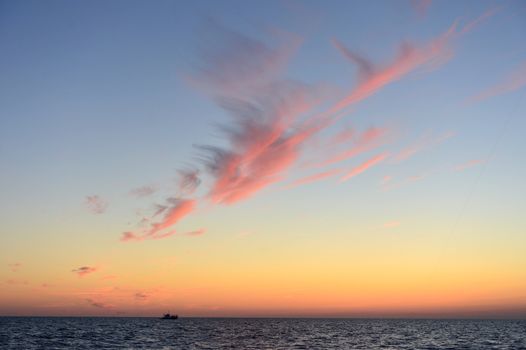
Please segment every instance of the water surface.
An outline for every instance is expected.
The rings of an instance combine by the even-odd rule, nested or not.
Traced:
[[[32,318],[0,317],[0,349],[173,349],[526,349],[526,321],[488,320],[419,320],[371,319],[265,319],[221,318],[182,318],[178,320],[163,320],[152,318],[82,318],[38,317]]]

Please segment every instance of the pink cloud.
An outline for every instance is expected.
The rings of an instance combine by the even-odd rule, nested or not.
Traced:
[[[192,82],[214,98],[221,108],[229,114],[234,122],[220,126],[223,146],[199,146],[202,161],[206,170],[209,189],[206,198],[217,204],[232,204],[250,198],[269,186],[286,178],[287,173],[298,161],[316,134],[340,118],[350,105],[370,96],[386,85],[401,78],[415,69],[439,64],[450,58],[452,53],[448,46],[450,37],[456,32],[454,24],[446,33],[420,47],[403,44],[397,57],[390,63],[384,66],[376,66],[366,59],[348,50],[339,43],[335,43],[339,50],[359,68],[359,82],[350,94],[323,113],[310,115],[325,97],[319,88],[295,82],[279,79],[279,74],[302,40],[287,33],[278,33],[281,43],[271,46],[217,26],[214,34],[219,38],[204,46],[206,50],[198,72]],[[121,241],[135,241],[164,238],[177,234],[173,228],[180,220],[194,211],[195,200],[182,199],[174,203],[159,205],[155,213],[143,221],[140,229],[122,233]],[[360,134],[354,135],[352,129],[345,130],[335,136],[333,146],[349,141],[354,142],[353,147],[326,159],[322,166],[341,161],[370,150],[387,142],[387,128],[371,128]],[[184,196],[193,193],[200,182],[197,171],[182,173],[178,191]],[[388,155],[380,154],[357,167],[340,180],[345,181],[382,161]],[[334,175],[336,171],[330,170],[297,181],[306,183]]]
[[[301,178],[295,181],[286,187],[287,188],[291,188],[311,183],[317,181],[322,180],[335,175],[339,173],[341,173],[341,169],[334,169],[328,171],[322,172],[312,175]]]
[[[387,153],[383,153],[375,156],[369,159],[353,169],[348,173],[340,179],[340,183],[348,180],[351,178],[364,172],[368,169],[378,164],[384,160],[388,155]]]
[[[352,62],[358,65],[358,70],[359,82],[353,91],[333,106],[329,111],[330,115],[336,113],[347,107],[364,99],[370,96],[388,84],[398,80],[416,69],[426,66],[431,66],[434,68],[450,59],[453,55],[452,51],[449,47],[449,41],[455,34],[456,24],[453,24],[447,31],[438,37],[421,47],[416,47],[406,43],[401,44],[398,55],[393,62],[383,67],[378,67],[366,59],[347,49],[338,41],[334,41],[337,48]]]
[[[359,67],[360,83],[347,99],[326,112],[309,117],[300,123],[300,116],[312,111],[320,99],[319,90],[302,84],[277,80],[276,70],[261,63],[261,70],[252,66],[253,62],[258,62],[260,55],[273,55],[267,46],[252,39],[227,32],[228,45],[220,51],[220,57],[213,56],[214,60],[205,57],[206,64],[199,76],[201,81],[216,88],[219,105],[234,119],[234,124],[221,126],[222,130],[229,147],[201,146],[205,166],[212,178],[208,197],[216,204],[231,204],[248,199],[268,186],[284,179],[288,170],[296,164],[306,143],[316,134],[339,118],[343,107],[367,97],[391,81],[397,80],[414,68],[437,61],[446,55],[447,33],[422,48],[414,48],[404,45],[399,58],[393,63],[385,67],[377,67],[365,59],[351,52],[338,43],[337,47]],[[386,128],[371,128],[361,135],[353,136],[352,130],[344,130],[333,139],[333,145],[354,139],[354,148],[328,158],[321,166],[344,160],[379,146],[385,142]],[[239,89],[232,88],[232,84],[248,84],[250,88]],[[326,172],[313,179],[331,174]],[[313,181],[311,177],[303,181]],[[134,238],[129,235],[123,238]],[[235,65],[229,66],[233,60]]]
[[[132,232],[128,232],[123,232],[120,240],[123,242],[131,241],[136,240],[140,240],[138,236]]]
[[[86,208],[90,211],[95,214],[101,214],[105,212],[108,206],[108,203],[98,195],[94,195],[92,196],[86,196],[85,201]]]
[[[477,165],[483,164],[485,161],[486,160],[478,159],[474,159],[455,166],[455,171],[462,171]]]
[[[163,211],[164,215],[160,221],[155,223],[150,223],[147,228],[143,229],[139,234],[132,232],[124,232],[121,237],[121,242],[136,241],[141,241],[147,239],[160,239],[169,237],[176,234],[176,230],[166,230],[175,225],[183,218],[185,217],[195,210],[196,200],[192,199],[184,199],[168,198],[167,200],[169,204]],[[151,220],[147,220],[148,224]]]
[[[86,266],[82,266],[78,268],[72,270],[72,272],[76,273],[79,277],[83,277],[89,274],[96,272],[99,269],[95,267]]]
[[[388,135],[390,130],[386,128],[371,127],[358,136],[354,143],[354,145],[349,149],[330,157],[324,161],[321,165],[327,165],[342,161],[358,155],[365,152],[373,149],[389,141]]]
[[[277,84],[264,90],[262,96],[255,96],[252,100],[232,99],[224,101],[222,105],[233,117],[236,122],[234,126],[224,126],[222,130],[230,144],[230,148],[224,149],[212,146],[201,146],[208,156],[204,159],[205,165],[214,179],[210,193],[210,198],[214,203],[231,204],[250,197],[267,186],[283,179],[285,173],[299,158],[303,144],[326,125],[322,123],[309,122],[298,125],[294,123],[300,115],[308,111],[316,102],[311,97],[311,90],[302,85],[287,83]]]
[[[192,199],[180,199],[170,208],[168,210],[161,221],[153,224],[147,235],[154,235],[161,231],[174,225],[191,212],[195,210],[196,201]]]
[[[513,92],[522,88],[526,85],[526,61],[523,62],[510,74],[500,83],[490,88],[485,90],[469,99],[470,102],[479,102],[490,98],[496,96],[504,94]]]

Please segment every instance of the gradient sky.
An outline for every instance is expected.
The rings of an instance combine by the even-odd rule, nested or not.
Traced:
[[[154,315],[169,311],[186,316],[339,316],[526,317],[526,164],[526,115],[526,4],[521,1],[114,1],[3,1],[0,9],[0,315]]]

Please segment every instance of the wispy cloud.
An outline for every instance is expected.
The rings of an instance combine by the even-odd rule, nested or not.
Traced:
[[[439,144],[455,135],[455,132],[449,131],[436,136],[434,136],[429,133],[426,133],[420,137],[417,141],[409,145],[403,149],[392,158],[396,162],[400,162],[406,160],[425,149]]]
[[[5,282],[6,284],[11,285],[29,285],[29,282],[25,280],[13,279],[7,279]]]
[[[445,33],[421,46],[401,43],[398,55],[388,64],[378,65],[351,51],[335,40],[336,47],[354,64],[358,66],[358,83],[350,93],[322,112],[317,111],[328,102],[324,88],[284,79],[281,73],[302,42],[301,38],[291,34],[274,30],[272,39],[277,39],[277,44],[273,45],[231,31],[214,22],[210,22],[210,37],[204,44],[196,72],[188,80],[213,100],[230,118],[229,122],[219,124],[219,143],[198,146],[200,162],[194,169],[179,171],[177,198],[166,198],[167,203],[157,205],[153,214],[144,216],[137,228],[122,234],[121,241],[137,241],[166,238],[178,234],[175,227],[180,220],[194,212],[199,200],[208,200],[214,204],[230,205],[250,198],[269,186],[285,179],[304,154],[306,146],[311,145],[320,132],[337,121],[347,111],[348,107],[372,95],[388,84],[398,80],[415,70],[423,68],[434,68],[448,60],[453,54],[449,44],[456,31],[456,24],[452,25]],[[371,128],[362,133],[355,133],[351,127],[339,132],[328,144],[340,153],[326,155],[318,166],[324,167],[374,149],[390,141],[390,128]],[[339,180],[344,181],[363,172],[386,159],[388,153],[380,153],[352,170]],[[319,173],[297,180],[295,185],[308,183],[335,175],[340,171],[323,169]],[[201,170],[203,175],[204,198],[182,199],[193,195],[201,180]],[[204,229],[185,233],[191,235],[203,234]],[[352,143],[350,148],[342,151],[345,142]]]
[[[382,181],[380,185],[382,190],[386,191],[396,189],[409,184],[423,180],[431,174],[431,172],[426,172],[428,173],[424,173],[415,175],[408,176],[399,180],[395,180],[392,176],[386,181]]]
[[[174,225],[191,212],[194,211],[195,207],[196,201],[192,199],[179,199],[174,202],[173,206],[169,208],[161,221],[157,223],[152,224],[151,228],[148,233],[148,235],[153,236],[159,232],[168,228]]]
[[[91,212],[95,214],[101,214],[105,212],[108,206],[108,203],[98,195],[94,195],[90,196],[86,196],[85,199],[85,205],[87,209]]]
[[[200,184],[201,180],[199,176],[199,169],[181,169],[177,171],[179,172],[178,181],[178,188],[182,196],[185,196],[193,194]]]
[[[164,215],[160,221],[154,223],[150,223],[147,228],[143,229],[138,233],[128,232],[124,232],[121,237],[121,241],[125,242],[130,241],[139,241],[147,239],[157,239],[166,238],[175,234],[176,230],[166,230],[177,224],[180,220],[195,210],[196,200],[192,199],[187,199],[167,198],[169,205],[164,211]]]
[[[12,263],[8,264],[8,266],[12,273],[13,272],[18,272],[19,270],[22,266],[22,264],[18,262],[14,262],[16,263]]]
[[[375,156],[367,160],[353,169],[340,179],[340,182],[346,181],[355,176],[360,174],[364,172],[368,169],[378,164],[384,160],[388,155],[387,153],[383,153]]]
[[[391,63],[381,67],[377,66],[367,59],[360,55],[347,49],[343,44],[334,39],[335,46],[343,53],[345,57],[358,66],[358,71],[359,83],[349,94],[333,106],[328,113],[336,113],[347,107],[368,97],[390,83],[398,80],[409,73],[419,68],[427,66],[431,68],[435,68],[450,59],[453,55],[453,51],[449,46],[449,42],[456,32],[456,22],[443,34],[420,47],[415,46],[408,43],[401,43],[398,55]]]
[[[130,191],[130,195],[139,198],[149,197],[157,191],[157,189],[155,186],[147,185],[148,186],[144,186],[136,188]]]
[[[206,233],[206,230],[204,229],[198,229],[200,230],[196,230],[188,232],[185,233],[186,236],[200,236]]]
[[[488,19],[498,12],[501,8],[502,7],[495,7],[490,9],[485,12],[480,16],[470,21],[460,30],[460,34],[465,34],[470,32],[475,28]]]
[[[72,270],[72,272],[76,273],[79,277],[83,277],[89,274],[96,272],[99,269],[96,267],[86,266],[82,266],[78,268]]]
[[[475,166],[478,165],[482,164],[486,161],[482,159],[473,159],[461,164],[456,165],[454,168],[455,171],[462,171]]]
[[[468,102],[479,102],[490,98],[496,96],[504,94],[513,92],[522,88],[526,85],[526,61],[523,62],[500,83],[490,88],[485,90],[474,96],[469,99]]]
[[[429,9],[432,3],[432,0],[410,0],[411,5],[413,9],[418,15],[421,18],[426,16]]]
[[[203,160],[207,169],[214,180],[210,193],[210,197],[214,203],[231,204],[250,197],[267,186],[283,179],[284,174],[299,158],[302,145],[323,126],[317,124],[309,125],[293,125],[299,116],[311,108],[314,102],[310,97],[310,90],[302,84],[284,82],[268,88],[262,96],[254,96],[252,101],[237,99],[223,100],[222,107],[232,115],[236,123],[222,128],[223,132],[230,144],[230,148],[221,148],[213,146],[200,146],[205,153]]]
[[[334,169],[322,172],[321,172],[308,176],[298,179],[285,187],[287,188],[291,188],[296,187],[302,185],[309,184],[313,182],[319,181],[333,176],[339,173],[341,173],[342,169]]]
[[[350,148],[335,155],[328,157],[321,165],[323,166],[340,162],[371,150],[384,144],[391,140],[390,135],[391,130],[387,128],[371,127],[356,137],[353,144]]]
[[[203,43],[201,51],[199,66],[199,73],[188,79],[195,85],[208,91],[213,95],[230,96],[238,96],[247,94],[252,94],[261,87],[276,79],[291,57],[302,43],[302,39],[290,33],[274,30],[274,38],[279,41],[276,45],[272,46],[237,32],[230,30],[214,20],[209,20],[208,25],[208,36],[203,38]]]

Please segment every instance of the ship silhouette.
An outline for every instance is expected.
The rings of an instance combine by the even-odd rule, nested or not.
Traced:
[[[178,319],[178,315],[172,315],[169,313],[167,313],[163,315],[164,316],[160,318],[163,319],[168,319],[173,320]]]

